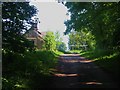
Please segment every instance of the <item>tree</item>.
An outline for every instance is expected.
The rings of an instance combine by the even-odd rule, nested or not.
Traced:
[[[62,38],[60,37],[60,33],[57,31],[55,34],[56,47],[57,50],[59,50],[59,47],[62,42]]]
[[[67,27],[65,34],[69,33],[72,30],[78,31],[78,32],[82,30],[83,29],[87,28],[88,31],[92,31],[90,32],[94,35],[96,42],[96,48],[105,49],[109,49],[118,48],[120,44],[118,39],[120,36],[117,34],[114,33],[118,32],[119,34],[119,26],[118,26],[120,22],[119,16],[120,4],[117,2],[109,2],[105,3],[97,2],[87,2],[89,3],[81,2],[68,2],[64,5],[67,6],[68,10],[71,14],[71,19],[66,21],[65,24]]]
[[[56,44],[55,37],[53,32],[48,31],[47,33],[46,31],[46,36],[44,38],[45,42],[45,46],[46,50],[51,50],[52,51],[56,50]]]
[[[65,43],[63,41],[61,37],[60,38],[60,33],[57,31],[55,34],[56,47],[57,50],[60,51],[64,52],[67,48]]]
[[[76,31],[72,31],[69,35],[69,41],[68,46],[69,44],[69,49],[71,50],[75,49],[73,50],[78,50],[82,49],[85,50],[90,49],[94,49],[95,42],[94,37],[91,33],[91,32],[86,29],[84,29],[78,32]]]
[[[58,50],[64,52],[65,52],[65,51],[67,48],[65,43],[64,42],[60,42],[62,43],[60,44]]]
[[[30,6],[29,3],[30,2],[3,2],[2,5],[2,31],[3,35],[2,33],[3,39],[2,37],[3,41],[2,45],[3,47],[2,46],[3,50],[3,53],[22,53],[28,49],[32,49],[33,48],[33,44],[28,41],[28,40],[23,37],[23,32],[27,31],[28,29],[29,31],[29,28],[33,21],[31,18],[36,15],[37,11],[37,10],[34,6]]]

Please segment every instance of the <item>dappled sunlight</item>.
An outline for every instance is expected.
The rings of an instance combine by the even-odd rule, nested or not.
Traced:
[[[74,63],[78,62],[83,63],[89,63],[94,61],[90,60],[86,60],[88,59],[84,60],[60,60],[60,61],[68,63]]]
[[[102,85],[102,83],[94,81],[90,81],[88,82],[81,82],[80,84],[93,85]]]
[[[55,76],[60,77],[69,77],[80,76],[77,74],[66,74],[59,73],[55,74]]]
[[[80,57],[79,54],[66,54],[62,55],[59,59],[59,61],[69,63],[74,63],[78,62],[83,63],[88,63],[93,62],[93,60],[89,60],[84,57]]]
[[[83,63],[89,63],[94,61],[91,60],[84,60],[79,62]]]
[[[96,81],[86,81],[84,82],[80,82],[74,83],[70,83],[70,86],[79,85],[103,85],[103,83]]]
[[[113,54],[100,57],[94,59],[94,62],[96,60],[105,59],[109,59],[113,58],[119,54],[115,53]]]

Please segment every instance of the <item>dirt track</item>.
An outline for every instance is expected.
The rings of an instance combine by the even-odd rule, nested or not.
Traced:
[[[55,88],[117,88],[119,87],[117,82],[107,73],[105,72],[97,66],[90,60],[88,60],[83,57],[81,57],[77,54],[65,54],[61,56],[60,56],[58,65],[57,68],[56,66],[57,70],[53,76],[52,82],[49,83],[50,87]]]

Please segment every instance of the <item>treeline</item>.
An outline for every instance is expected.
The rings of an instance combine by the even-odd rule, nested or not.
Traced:
[[[65,34],[67,34],[72,31],[70,30],[76,31],[80,33],[82,30],[85,33],[87,31],[86,35],[85,35],[81,33],[82,35],[78,35],[80,36],[79,38],[83,35],[86,36],[84,39],[87,37],[91,40],[92,39],[88,37],[87,33],[90,32],[93,36],[95,40],[95,46],[93,46],[97,49],[108,50],[120,50],[120,29],[119,25],[120,23],[120,11],[119,13],[120,7],[120,3],[118,2],[85,2],[68,2],[64,5],[67,7],[71,18],[65,22],[65,23],[67,27]],[[90,44],[88,44],[86,45],[90,46]],[[87,44],[87,39],[86,42]],[[82,38],[81,40],[83,40]]]
[[[67,48],[65,43],[63,41],[61,37],[60,38],[60,33],[58,31],[54,33],[50,31],[46,32],[46,34],[44,38],[45,42],[43,46],[43,49],[48,50],[54,51],[58,51],[65,52]]]
[[[79,31],[72,31],[69,35],[69,40],[68,45],[70,50],[84,50],[82,51],[90,50],[94,50],[95,48],[96,43],[95,38],[92,34],[91,32],[86,29],[84,30],[82,30],[78,32]]]

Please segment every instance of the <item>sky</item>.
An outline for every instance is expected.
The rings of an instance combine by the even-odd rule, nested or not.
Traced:
[[[40,22],[38,25],[38,28],[40,32],[51,31],[55,32],[58,31],[59,31],[60,34],[62,39],[63,39],[63,43],[64,41],[66,45],[68,48],[68,35],[64,35],[63,33],[65,32],[66,26],[64,25],[64,21],[65,21],[71,17],[66,15],[67,11],[67,9],[63,4],[55,2],[55,0],[44,0],[44,3],[43,0],[32,0],[35,2],[30,2],[30,4],[35,6],[38,10],[38,14],[37,17],[39,18]]]

